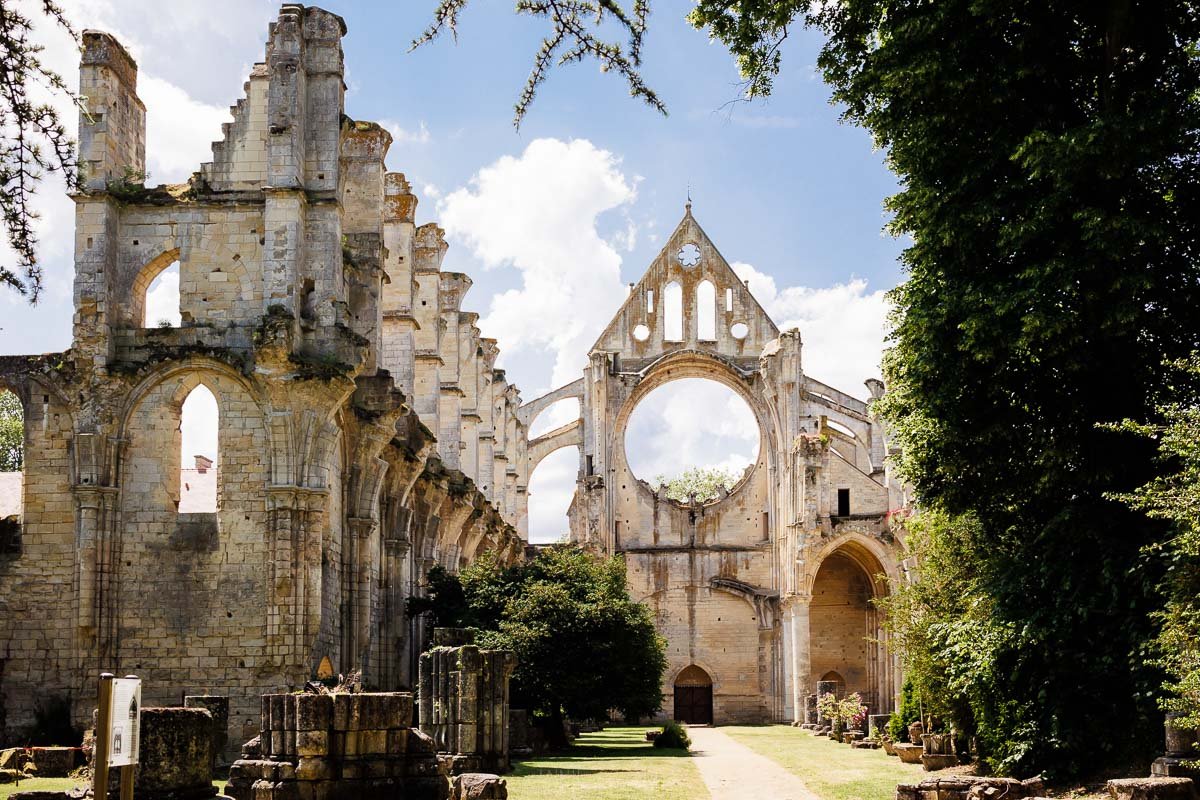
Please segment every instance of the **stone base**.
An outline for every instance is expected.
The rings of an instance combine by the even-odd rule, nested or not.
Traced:
[[[507,800],[508,796],[506,782],[497,775],[484,773],[465,773],[455,777],[452,786],[450,800]]]
[[[1040,779],[1035,778],[1024,781],[1014,779],[971,776],[931,777],[916,784],[901,784],[897,787],[896,800],[983,800],[990,797],[1002,797],[1006,800],[1016,800],[1038,797],[1044,794],[1044,787]]]
[[[860,740],[858,741],[852,742],[851,746],[855,749],[879,749],[879,743],[869,740]]]
[[[501,774],[507,772],[510,767],[506,759],[502,759],[496,754],[485,755],[473,754],[461,754],[439,753],[438,758],[439,767],[444,774],[452,776],[470,773],[485,774]]]
[[[921,757],[923,754],[923,748],[921,745],[907,744],[894,744],[893,749],[903,763],[916,764],[921,763]]]
[[[71,772],[81,760],[81,749],[69,747],[34,747],[29,750],[32,763],[36,769],[36,776],[43,778],[53,777],[57,778],[68,777]]]
[[[1196,800],[1195,784],[1190,778],[1180,777],[1150,777],[1148,778],[1118,779],[1107,781],[1107,787],[1112,800]]]
[[[935,771],[948,768],[958,764],[958,756],[950,754],[922,754],[920,760],[923,766],[926,771]]]
[[[1179,758],[1168,756],[1164,756],[1155,760],[1151,767],[1151,777],[1183,777],[1190,778],[1196,782],[1200,782],[1200,769],[1187,765],[1199,759],[1189,758]]]

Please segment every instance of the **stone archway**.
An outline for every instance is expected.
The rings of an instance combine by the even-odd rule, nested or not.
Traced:
[[[840,695],[857,691],[875,714],[890,706],[893,690],[889,657],[882,643],[884,638],[880,623],[880,612],[873,601],[886,592],[886,584],[878,577],[883,570],[882,565],[861,548],[843,546],[832,551],[821,562],[813,579],[810,617],[811,657],[811,686],[820,681],[837,681]]]
[[[713,682],[707,672],[699,666],[693,664],[684,668],[676,677],[674,684],[674,720],[691,724],[713,724]]]

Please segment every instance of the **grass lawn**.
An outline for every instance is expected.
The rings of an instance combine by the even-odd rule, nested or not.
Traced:
[[[647,727],[611,727],[603,731],[581,735],[568,750],[515,762],[513,771],[506,776],[510,800],[689,800],[707,800],[709,794],[689,756],[679,751],[653,748],[644,738]]]
[[[79,784],[72,778],[30,778],[23,779],[19,782],[0,784],[0,800],[7,800],[14,792],[35,791],[63,791],[73,788]]]
[[[902,764],[897,757],[889,757],[881,750],[858,750],[786,725],[724,727],[720,729],[737,741],[776,762],[800,778],[808,788],[825,800],[894,800],[897,783],[916,783],[928,775],[920,765]]]

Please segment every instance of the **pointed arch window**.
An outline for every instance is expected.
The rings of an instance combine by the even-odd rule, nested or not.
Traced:
[[[180,265],[177,259],[155,276],[147,288],[144,300],[144,317],[142,325],[147,328],[153,327],[176,328],[181,327]]]
[[[664,287],[663,294],[664,328],[664,340],[675,342],[683,341],[683,296],[681,284],[673,281]]]
[[[206,386],[199,384],[189,393],[182,404],[180,422],[181,440],[180,499],[178,513],[213,513],[217,511],[217,481],[219,464],[218,449],[219,412],[216,398]]]
[[[714,286],[708,279],[699,283],[696,290],[697,339],[707,341],[716,341],[716,291]]]

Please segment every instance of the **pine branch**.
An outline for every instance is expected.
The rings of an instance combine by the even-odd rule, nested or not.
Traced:
[[[615,72],[624,78],[633,97],[639,98],[664,115],[668,112],[666,105],[652,88],[646,84],[640,73],[642,47],[650,11],[650,0],[634,0],[630,11],[618,0],[515,0],[515,13],[539,17],[549,21],[551,29],[536,53],[531,71],[514,107],[514,126],[519,128],[552,68],[589,60],[595,60],[604,72]],[[433,22],[412,44],[413,49],[434,40],[447,30],[456,38],[459,14],[466,6],[469,0],[441,0],[435,9]],[[624,44],[600,39],[599,30],[610,19],[628,34],[628,42]]]
[[[65,94],[78,106],[79,100],[60,75],[46,66],[38,56],[45,48],[29,39],[34,27],[32,21],[14,8],[11,0],[0,0],[0,214],[17,264],[12,267],[0,264],[0,281],[36,303],[42,288],[42,272],[37,253],[38,241],[35,227],[38,215],[33,206],[33,197],[45,173],[61,172],[70,190],[78,187],[75,146],[55,108],[48,104],[34,103],[30,98],[30,87],[40,85],[55,93]],[[78,36],[60,7],[50,0],[42,0],[41,10],[46,19],[65,30],[78,42]]]

